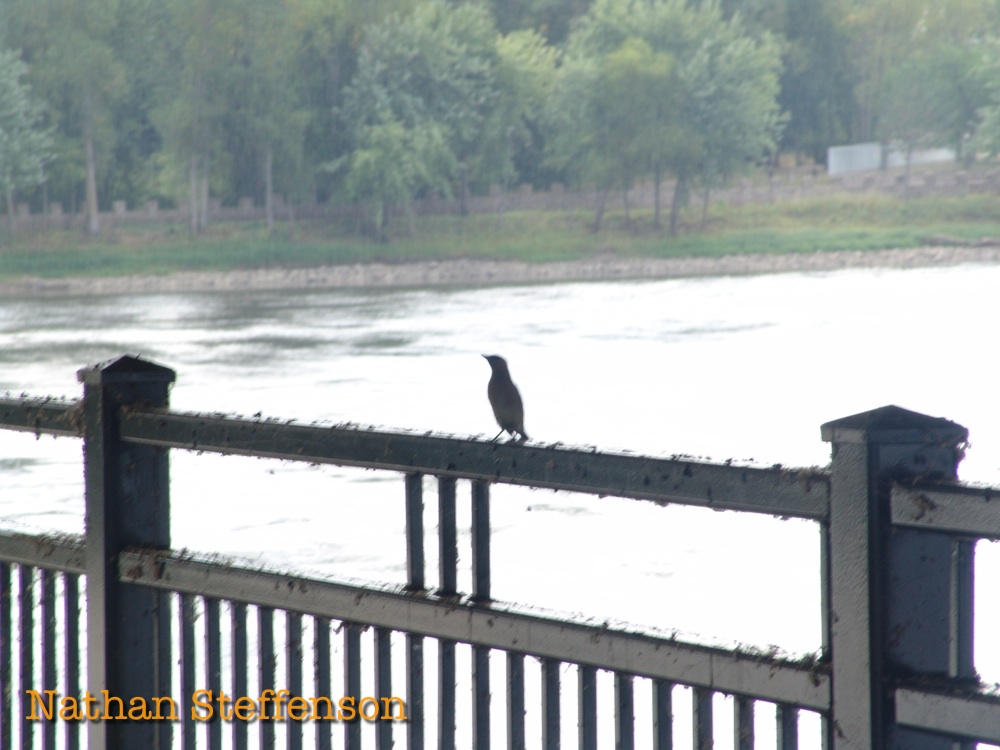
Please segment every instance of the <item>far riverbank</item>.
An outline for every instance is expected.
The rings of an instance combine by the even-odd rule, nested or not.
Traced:
[[[66,278],[24,278],[0,283],[0,297],[24,297],[106,295],[147,293],[228,292],[289,289],[388,288],[451,286],[477,286],[629,279],[651,279],[837,270],[848,268],[914,268],[1000,261],[1000,245],[976,247],[940,247],[855,251],[829,251],[806,253],[728,255],[719,257],[661,258],[624,258],[606,256],[562,262],[536,263],[474,259],[385,263],[378,262],[295,268],[269,268],[198,272],[190,271],[156,275]]]

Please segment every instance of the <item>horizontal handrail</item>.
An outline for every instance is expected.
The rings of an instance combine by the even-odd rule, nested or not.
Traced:
[[[20,564],[78,574],[85,574],[84,551],[84,537],[65,535],[30,535],[18,532],[0,531],[0,561]]]
[[[67,401],[50,398],[18,398],[0,397],[0,428],[34,433],[38,435],[45,434],[59,436],[81,437],[83,432],[80,414],[80,401]]]
[[[760,468],[708,463],[685,458],[666,459],[565,448],[557,444],[540,446],[361,428],[353,426],[315,426],[268,420],[146,410],[129,410],[122,414],[121,437],[126,441],[164,447],[438,475],[602,495],[607,495],[824,521],[828,517],[829,476],[815,469]]]
[[[895,693],[896,718],[899,724],[912,728],[966,738],[983,742],[1000,743],[1000,694],[971,693],[967,690],[960,690],[952,693],[910,688],[896,688]]]
[[[891,496],[892,520],[894,524],[936,531],[958,533],[979,538],[1000,539],[1000,491],[994,488],[958,485],[931,484],[912,486],[897,485],[892,486]]]
[[[830,704],[830,677],[814,663],[788,660],[680,642],[666,638],[521,613],[453,597],[443,598],[428,593],[357,586],[197,560],[170,552],[133,550],[123,552],[118,559],[120,581],[166,590],[252,604],[521,653],[736,694],[826,712]]]

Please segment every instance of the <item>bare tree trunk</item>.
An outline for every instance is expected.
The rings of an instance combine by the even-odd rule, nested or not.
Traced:
[[[904,175],[903,188],[903,198],[909,198],[910,192],[911,166],[912,162],[913,144],[911,141],[907,141],[906,146],[906,151]]]
[[[273,147],[269,143],[265,149],[264,160],[265,204],[266,226],[268,233],[272,233],[274,229],[274,223],[275,219],[274,214],[273,187]]]
[[[197,234],[199,231],[200,223],[198,217],[199,210],[198,197],[198,174],[197,163],[198,159],[196,154],[192,153],[190,157],[189,166],[189,227],[192,234]]]
[[[630,214],[629,191],[628,184],[626,180],[623,184],[623,199],[625,223],[626,229],[630,229],[632,223]]]
[[[466,217],[469,213],[469,193],[468,172],[467,163],[463,160],[459,167],[460,179],[460,214]]]
[[[685,176],[679,175],[676,181],[672,203],[669,224],[669,236],[676,236],[678,232],[679,213],[684,201],[685,193],[687,188]]]
[[[662,179],[660,167],[658,164],[654,167],[654,217],[653,224],[655,229],[661,229],[661,179]]]
[[[89,85],[85,85],[83,95],[83,132],[85,163],[85,205],[87,234],[94,236],[100,233],[100,225],[96,176],[96,159],[94,143],[92,103]]]
[[[13,237],[16,233],[16,221],[14,201],[14,190],[8,187],[6,191],[6,203],[8,230],[10,236]]]
[[[607,190],[600,190],[598,194],[598,199],[595,214],[594,224],[592,230],[595,233],[599,232],[601,228],[606,204],[607,194]]]
[[[200,176],[200,229],[202,232],[208,228],[210,219],[209,210],[209,191],[208,168],[208,157],[206,156],[203,161],[203,167]]]

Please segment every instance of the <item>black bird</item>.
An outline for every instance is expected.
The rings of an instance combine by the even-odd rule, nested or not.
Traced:
[[[482,355],[490,364],[492,372],[487,391],[489,400],[498,424],[501,428],[500,432],[493,440],[497,440],[506,431],[513,437],[519,434],[518,443],[528,439],[523,427],[523,406],[519,391],[511,379],[507,363],[502,357],[495,355]]]

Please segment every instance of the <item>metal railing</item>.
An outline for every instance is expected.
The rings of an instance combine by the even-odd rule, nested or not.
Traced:
[[[149,362],[127,357],[80,371],[85,397],[73,403],[34,399],[0,399],[0,428],[84,437],[87,538],[55,539],[0,533],[0,748],[31,747],[37,729],[44,747],[76,747],[84,730],[90,747],[247,747],[249,731],[258,731],[260,747],[334,747],[360,748],[364,732],[382,749],[405,737],[407,748],[454,748],[464,737],[475,748],[533,746],[527,730],[537,724],[543,748],[559,748],[563,733],[561,675],[576,672],[578,747],[597,748],[601,676],[610,673],[616,748],[631,748],[648,735],[657,750],[673,747],[675,687],[691,688],[693,747],[713,744],[713,708],[719,693],[733,695],[734,747],[754,748],[755,701],[775,703],[778,747],[797,748],[799,711],[819,713],[827,748],[951,748],[954,742],[1000,742],[1000,698],[979,685],[972,660],[972,545],[977,538],[1000,538],[1000,509],[994,491],[961,486],[955,476],[967,432],[954,423],[890,407],[824,424],[823,437],[834,445],[831,471],[758,468],[426,435],[170,412],[166,404],[173,371]],[[688,643],[672,638],[529,613],[491,599],[490,487],[494,482],[807,519],[821,524],[824,637],[822,658],[798,660]],[[362,586],[240,567],[178,553],[170,548],[168,451],[174,448],[397,471],[405,480],[407,585],[401,587]],[[209,690],[250,702],[224,704],[163,706],[161,721],[36,721],[48,689],[74,697],[83,673],[89,694],[153,698]],[[424,475],[437,477],[438,585],[428,585],[424,557]],[[470,486],[472,586],[469,592],[458,591],[457,488]],[[636,728],[636,684],[652,697],[651,727]],[[318,700],[338,692],[355,700],[353,713]],[[536,659],[540,684],[536,702],[525,685]],[[505,699],[501,711],[492,679],[502,666]],[[266,719],[268,710],[286,713],[282,723]],[[83,670],[77,644],[82,638],[87,666]],[[78,631],[75,613],[83,609],[87,618]]]

